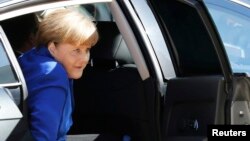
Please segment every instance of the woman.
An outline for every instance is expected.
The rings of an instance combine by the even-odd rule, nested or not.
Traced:
[[[66,135],[72,124],[72,110],[74,106],[74,102],[72,92],[72,79],[77,79],[81,77],[84,69],[89,61],[90,52],[90,48],[95,45],[98,39],[98,34],[94,23],[87,17],[75,11],[67,9],[58,9],[46,15],[39,25],[37,33],[36,43],[36,47],[19,57],[19,62],[23,72],[27,85],[29,94],[28,99],[28,104],[30,128],[31,133],[34,139],[38,141],[62,141],[66,139]]]

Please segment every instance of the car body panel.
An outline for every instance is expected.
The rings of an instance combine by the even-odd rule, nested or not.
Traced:
[[[15,104],[11,94],[8,90],[2,87],[0,87],[0,123],[0,131],[1,137],[0,135],[0,140],[6,140],[19,121],[22,117],[22,115],[16,104]]]

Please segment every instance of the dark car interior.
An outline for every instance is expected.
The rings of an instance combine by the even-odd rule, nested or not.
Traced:
[[[123,38],[115,22],[113,21],[97,21],[96,23],[100,38],[97,44],[91,50],[91,55],[89,63],[85,69],[82,78],[74,81],[74,87],[75,107],[73,115],[73,125],[68,134],[69,134],[68,140],[71,141],[79,140],[90,141],[120,141],[125,139],[133,141],[149,141],[153,140],[154,128],[153,123],[154,119],[155,90],[152,83],[153,79],[142,80],[136,66]],[[9,140],[16,139],[15,138],[9,138]],[[20,126],[17,130],[24,127]]]
[[[90,63],[85,70],[82,78],[74,82],[75,103],[76,107],[74,114],[74,121],[75,123],[71,130],[71,134],[92,133],[100,133],[100,138],[113,134],[120,138],[124,135],[129,135],[135,140],[145,140],[143,135],[148,132],[147,118],[146,99],[144,93],[143,82],[131,57],[124,41],[115,23],[113,22],[98,22],[97,25],[100,35],[100,39],[98,43],[91,51],[91,58]]]
[[[70,134],[98,134],[96,141],[102,140],[109,141],[121,140],[127,134],[132,140],[139,141],[150,141],[152,137],[150,132],[151,128],[151,115],[153,111],[153,104],[152,102],[154,95],[147,95],[155,89],[151,87],[145,87],[151,80],[147,80],[143,81],[140,76],[127,47],[117,27],[115,22],[105,21],[98,21],[97,26],[100,38],[96,46],[91,49],[91,57],[89,65],[86,68],[82,78],[74,82],[75,106],[75,111],[73,117],[75,123],[71,129]]]

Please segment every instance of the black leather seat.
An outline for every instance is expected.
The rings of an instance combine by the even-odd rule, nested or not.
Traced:
[[[115,23],[111,22],[99,22],[97,25],[100,35],[100,39],[97,45],[91,49],[91,58],[90,63],[85,70],[82,78],[74,82],[74,89],[76,104],[76,109],[74,115],[74,124],[71,130],[71,134],[96,133],[100,135],[95,140],[97,141],[102,140],[111,141],[115,140],[120,141],[124,135],[129,135],[132,139],[140,141],[141,136],[139,128],[142,126],[135,121],[143,116],[146,111],[142,98],[143,96],[143,88],[142,81],[136,67],[125,43]]]

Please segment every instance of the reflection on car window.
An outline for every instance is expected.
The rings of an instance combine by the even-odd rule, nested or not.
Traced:
[[[238,4],[238,7],[233,6],[229,7],[223,7],[222,5],[218,5],[210,3],[207,3],[208,8],[211,15],[214,21],[218,31],[220,35],[229,58],[233,72],[244,72],[248,74],[250,74],[250,39],[249,41],[250,35],[250,9],[248,9],[248,12],[243,12],[238,9],[240,7]],[[236,5],[237,4],[231,2],[230,4],[232,5]],[[225,3],[228,1],[224,1]]]
[[[15,76],[14,74],[11,66],[6,53],[4,49],[2,41],[0,39],[0,61],[1,59],[0,64],[0,84],[9,83],[17,82],[16,81]]]
[[[95,4],[88,4],[78,5],[63,7],[59,7],[61,8],[65,8],[77,10],[81,13],[88,16],[88,17],[92,18],[93,21],[112,21],[114,20],[110,11],[106,3],[97,3]],[[55,8],[53,9],[49,9],[42,11],[36,13],[36,16],[37,14],[39,20],[42,20],[42,18],[52,11],[59,8]]]
[[[98,21],[112,21],[113,19],[110,11],[109,8],[108,8],[106,3],[97,3],[95,4],[86,4],[77,6],[78,10],[82,13],[88,16],[93,18],[93,20]],[[75,7],[76,9],[76,6]]]

